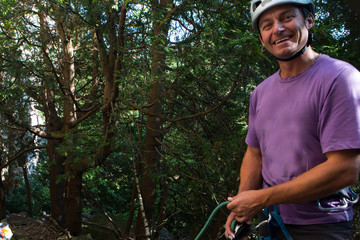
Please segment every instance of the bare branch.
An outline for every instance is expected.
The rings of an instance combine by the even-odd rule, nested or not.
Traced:
[[[2,168],[6,168],[8,166],[13,162],[20,156],[25,153],[30,152],[35,150],[44,149],[47,147],[45,146],[36,146],[34,147],[28,148],[21,151],[17,153],[13,156],[11,156],[6,164],[2,166]]]

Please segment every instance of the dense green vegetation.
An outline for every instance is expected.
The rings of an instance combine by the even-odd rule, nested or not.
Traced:
[[[108,213],[122,220],[115,234],[119,240],[136,235],[138,240],[145,238],[144,219],[140,213],[143,205],[152,239],[157,239],[162,229],[177,239],[184,237],[194,239],[213,209],[236,191],[240,164],[245,148],[244,138],[247,130],[247,108],[250,94],[256,85],[277,69],[277,62],[265,52],[251,26],[247,0],[200,0],[196,1],[146,0],[141,1],[95,0],[0,0],[0,120],[1,142],[0,219],[5,217],[5,211],[14,212],[24,211],[38,218],[45,212],[49,214],[73,235],[80,235],[82,217],[88,219],[98,214]],[[360,68],[358,12],[353,1],[330,1],[318,0],[316,24],[313,30],[314,38],[313,48],[318,52],[342,59]],[[210,239],[219,239],[227,212],[223,210],[206,237]],[[143,198],[138,197],[140,188]]]

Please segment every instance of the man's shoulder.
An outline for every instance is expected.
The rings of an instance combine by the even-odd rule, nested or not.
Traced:
[[[327,55],[321,55],[320,58],[321,66],[323,69],[324,67],[326,71],[324,72],[332,72],[336,71],[340,72],[344,70],[347,70],[358,71],[353,65],[347,62],[346,61],[331,57]]]
[[[334,81],[337,81],[341,79],[345,80],[350,77],[360,78],[360,72],[353,66],[349,63],[345,61],[331,57],[327,55],[321,55],[318,60],[314,63],[312,67],[310,67],[302,77],[310,79],[314,82],[323,86],[325,83],[325,86],[332,85]]]

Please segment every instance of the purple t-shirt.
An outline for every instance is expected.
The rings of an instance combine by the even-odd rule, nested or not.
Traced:
[[[265,182],[271,186],[283,183],[293,179],[317,165],[327,160],[325,153],[331,151],[360,148],[360,72],[349,64],[345,62],[331,58],[322,54],[313,64],[304,71],[292,78],[281,78],[278,71],[260,84],[251,95],[249,115],[249,129],[245,142],[250,146],[260,148],[262,155],[262,174]],[[285,224],[309,224],[328,223],[351,220],[353,216],[352,208],[350,207],[344,211],[335,210],[328,212],[321,211],[317,206],[316,201],[297,204],[285,204],[279,205],[279,211]]]

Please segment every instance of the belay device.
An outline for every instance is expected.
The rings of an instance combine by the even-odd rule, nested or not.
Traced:
[[[269,223],[271,220],[273,215],[269,214],[269,218],[265,220],[262,221],[254,227],[246,223],[241,223],[235,220],[232,222],[231,229],[235,236],[235,238],[227,238],[233,240],[238,240],[242,237],[247,236],[249,233],[257,230],[264,225]]]
[[[241,223],[235,220],[232,222],[231,229],[235,236],[236,237],[231,240],[238,240],[242,237],[246,236],[251,232],[256,230],[260,228],[262,225],[267,224],[271,221],[273,215],[269,214],[269,218],[260,222],[259,224],[254,227],[246,223]],[[229,203],[229,201],[220,204],[214,209],[203,228],[202,229],[195,239],[195,240],[199,240],[207,228],[210,223],[210,222],[218,210]]]
[[[251,225],[250,225],[246,223],[241,223],[236,221],[236,220],[234,221],[233,222],[231,228],[235,236],[236,237],[231,240],[237,240],[244,236],[246,236],[251,230]]]

